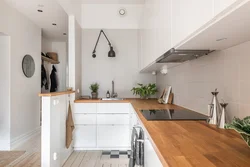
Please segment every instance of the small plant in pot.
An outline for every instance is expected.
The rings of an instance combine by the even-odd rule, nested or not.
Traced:
[[[90,87],[90,88],[92,92],[91,91],[92,99],[97,99],[98,98],[98,94],[99,84],[97,83],[93,83],[95,84],[91,84]]]
[[[138,83],[137,85],[139,86],[132,88],[132,90],[130,91],[132,91],[134,95],[139,95],[141,99],[148,99],[151,95],[155,95],[157,92],[156,84],[151,84],[145,85]]]

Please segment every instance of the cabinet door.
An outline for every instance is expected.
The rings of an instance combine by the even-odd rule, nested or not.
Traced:
[[[161,56],[170,49],[171,49],[171,0],[159,0],[159,9],[160,13],[159,18],[159,22],[160,26],[158,26],[159,28],[158,32],[159,54],[157,57],[157,58]]]
[[[88,114],[84,113],[86,114],[74,114],[74,123],[77,124],[91,125],[95,125],[97,121],[96,120],[96,114]]]
[[[235,2],[238,0],[214,0],[214,15],[216,15],[223,11]]]
[[[97,113],[121,113],[119,114],[124,113],[129,113],[129,104],[127,103],[100,103],[98,104],[97,105]]]
[[[145,162],[144,166],[147,167],[163,167],[163,166],[160,161],[151,143],[147,138],[144,143],[144,164]]]
[[[97,130],[96,125],[77,125],[74,132],[74,147],[79,148],[95,148],[96,146],[96,128]]]
[[[100,148],[129,148],[130,144],[129,135],[129,125],[113,125],[115,126],[109,125],[98,125],[97,128],[97,146]]]
[[[174,47],[180,43],[182,41],[201,27],[206,23],[213,18],[213,0],[183,0],[172,0],[172,46]]]
[[[98,114],[97,117],[97,124],[100,125],[129,125],[129,114]]]
[[[94,103],[75,103],[74,106],[74,113],[96,113],[96,105],[98,104]]]

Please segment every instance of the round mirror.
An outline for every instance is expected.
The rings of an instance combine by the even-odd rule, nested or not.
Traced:
[[[35,63],[33,58],[29,55],[25,55],[22,62],[22,67],[24,75],[28,78],[30,78],[34,75],[35,69]]]

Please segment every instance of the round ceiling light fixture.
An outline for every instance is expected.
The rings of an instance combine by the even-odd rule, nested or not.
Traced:
[[[122,7],[119,11],[119,15],[121,16],[125,16],[126,14],[126,10],[123,8]]]
[[[58,25],[56,23],[52,23],[53,27],[54,26]]]
[[[38,11],[38,12],[42,13],[44,11],[40,9],[36,11]]]

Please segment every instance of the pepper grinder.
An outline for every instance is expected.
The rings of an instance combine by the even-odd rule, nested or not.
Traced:
[[[218,101],[217,96],[219,92],[218,92],[216,88],[214,92],[211,92],[213,96],[211,104],[209,105],[210,107],[210,118],[209,123],[212,124],[217,125],[219,123],[219,119],[218,117],[220,114],[220,106]]]
[[[219,122],[218,127],[224,129],[225,124],[226,120],[226,118],[225,114],[226,108],[228,104],[229,103],[223,103],[225,102],[221,103],[220,104],[222,108],[222,112],[221,113]]]

